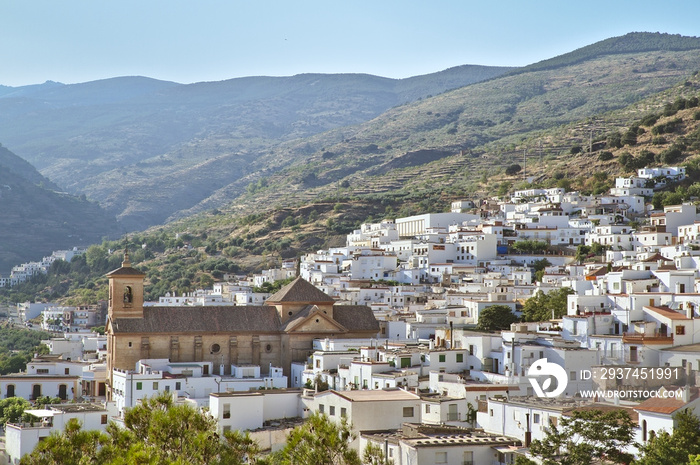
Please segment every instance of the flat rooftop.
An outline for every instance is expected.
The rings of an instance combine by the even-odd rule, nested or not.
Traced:
[[[387,401],[420,400],[419,396],[413,393],[400,389],[384,389],[382,390],[354,390],[338,392],[340,391],[328,391],[353,402],[366,402]]]

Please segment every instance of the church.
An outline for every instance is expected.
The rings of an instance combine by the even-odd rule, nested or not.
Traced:
[[[231,365],[252,364],[261,366],[263,370],[270,365],[282,367],[285,375],[289,376],[291,363],[297,361],[305,361],[312,352],[313,340],[319,338],[375,338],[380,326],[369,307],[358,305],[336,305],[334,299],[301,278],[296,279],[268,298],[263,306],[144,306],[144,273],[131,266],[127,249],[121,267],[107,274],[109,285],[109,301],[106,331],[108,340],[107,350],[108,398],[111,398],[112,375],[113,369],[134,370],[137,360],[159,358],[177,362],[212,362],[214,374],[230,375]],[[225,373],[220,372],[222,365]]]

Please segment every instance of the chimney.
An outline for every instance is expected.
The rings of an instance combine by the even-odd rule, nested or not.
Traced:
[[[682,389],[682,400],[684,403],[688,403],[690,400],[690,388],[687,383],[686,384]]]
[[[526,421],[525,442],[525,447],[529,447],[531,442],[530,420],[530,413],[525,413]]]

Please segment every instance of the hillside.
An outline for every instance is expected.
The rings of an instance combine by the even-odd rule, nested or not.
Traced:
[[[307,74],[288,77],[253,77],[185,85],[139,77],[124,77],[71,85],[51,83],[23,88],[0,88],[0,139],[63,189],[98,201],[121,220],[130,230],[164,222],[169,215],[195,204],[217,189],[261,167],[251,165],[260,155],[281,142],[299,139],[321,132],[366,121],[396,105],[503,74],[512,68],[462,66],[429,75],[399,80],[359,74],[329,75]],[[172,192],[173,179],[179,179],[186,192]],[[135,191],[145,197],[133,199]],[[202,177],[191,173],[207,171]]]
[[[606,192],[618,175],[631,174],[638,166],[658,166],[668,161],[685,164],[690,175],[686,181],[654,195],[653,202],[658,206],[700,197],[700,73],[665,91],[652,95],[627,107],[531,134],[510,151],[496,144],[487,144],[479,156],[453,155],[445,158],[419,152],[406,155],[406,166],[394,165],[390,176],[368,178],[363,188],[367,193],[351,193],[350,188],[320,186],[309,190],[310,199],[297,195],[295,205],[276,206],[268,201],[269,193],[265,187],[253,189],[239,201],[258,205],[247,213],[241,213],[239,203],[193,216],[129,236],[133,262],[147,274],[147,298],[154,299],[168,292],[182,293],[209,286],[228,272],[251,272],[280,265],[282,259],[345,243],[345,235],[363,223],[419,213],[445,211],[452,200],[468,198],[476,200],[497,194],[505,195],[515,188],[559,186],[579,190],[586,194]],[[69,266],[71,272],[0,293],[15,301],[41,294],[56,300],[69,293],[71,304],[96,302],[105,292],[105,273],[120,263],[124,241],[114,241],[90,248],[91,261],[77,260]],[[529,154],[525,171],[507,176],[502,168],[511,162],[520,162],[523,151]],[[438,157],[434,162],[410,166],[427,155]],[[596,132],[594,137],[584,137],[592,127]],[[589,153],[586,142],[593,146]]]
[[[0,146],[0,209],[2,216],[0,223],[0,272],[6,278],[12,266],[28,261],[37,260],[55,250],[100,242],[105,237],[118,237],[122,232],[115,221],[95,203],[70,195],[56,191],[51,182],[42,176],[29,164],[5,148]]]
[[[639,38],[648,37],[652,43],[639,53],[612,53],[610,44],[597,54],[572,52],[575,64],[506,75],[394,108],[366,123],[338,129],[281,145],[267,154],[262,154],[254,165],[260,169],[220,189],[193,208],[174,215],[172,219],[224,206],[234,197],[237,211],[245,212],[260,205],[287,205],[302,201],[310,201],[319,195],[350,197],[378,194],[402,189],[413,191],[432,188],[439,179],[452,185],[456,175],[470,190],[479,189],[478,180],[484,175],[491,175],[506,164],[522,160],[524,148],[535,151],[539,158],[552,157],[571,147],[537,137],[540,132],[570,124],[581,124],[589,118],[597,118],[674,87],[696,71],[700,65],[700,49],[668,51],[659,46],[659,34],[632,34],[625,40],[613,41],[629,51],[631,44],[646,44]],[[594,132],[597,138],[605,129],[593,125],[582,127],[574,137],[581,145]],[[192,179],[204,179],[211,167],[202,164],[201,169],[188,171]],[[536,137],[535,147],[521,147],[522,143]],[[234,163],[233,159],[223,157],[216,163]],[[698,40],[689,39],[688,46],[699,47]],[[653,54],[647,50],[652,45],[659,47]],[[562,56],[558,60],[565,63],[568,57]],[[667,40],[678,41],[674,35]]]

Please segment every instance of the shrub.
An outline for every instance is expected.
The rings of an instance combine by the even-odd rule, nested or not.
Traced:
[[[512,164],[506,168],[505,173],[507,175],[514,175],[518,173],[522,170],[522,167],[518,164]]]
[[[609,148],[621,148],[622,146],[622,137],[618,132],[614,132],[607,136],[606,143]]]
[[[645,126],[650,127],[654,125],[658,120],[659,119],[659,115],[655,114],[652,113],[647,115],[642,118],[640,122],[640,126]]]
[[[677,147],[673,147],[666,150],[661,153],[661,162],[665,164],[672,164],[679,160],[682,156],[682,152]]]

